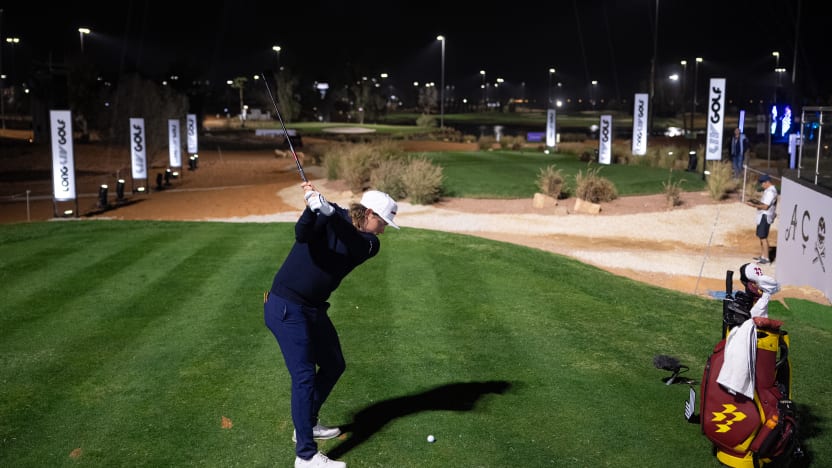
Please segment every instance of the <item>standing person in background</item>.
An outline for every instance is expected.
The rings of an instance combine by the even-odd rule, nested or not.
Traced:
[[[340,428],[321,425],[318,419],[320,409],[345,369],[345,362],[337,332],[327,313],[329,306],[328,299],[349,272],[378,253],[380,245],[377,235],[382,234],[388,225],[398,229],[393,219],[397,211],[397,203],[385,193],[373,190],[365,192],[360,202],[351,204],[349,211],[326,200],[311,183],[306,182],[302,185],[307,206],[295,225],[295,242],[275,277],[264,303],[265,323],[277,340],[291,378],[291,409],[296,445],[295,467],[346,468],[346,463],[330,459],[317,450],[315,439],[332,439],[340,434]]]
[[[760,264],[766,264],[770,263],[769,254],[770,248],[768,240],[771,225],[776,217],[776,206],[778,194],[776,187],[772,184],[771,177],[767,174],[761,174],[758,179],[763,189],[763,194],[760,200],[751,200],[745,203],[751,206],[757,208],[756,219],[756,236],[760,239],[761,251],[760,257],[753,257]]]
[[[740,128],[735,128],[734,135],[731,140],[729,150],[732,163],[734,177],[738,178],[742,175],[745,154],[748,150],[749,144],[747,137],[741,132]]]

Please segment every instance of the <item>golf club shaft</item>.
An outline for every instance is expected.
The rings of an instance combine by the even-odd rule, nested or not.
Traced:
[[[274,106],[278,118],[281,124],[287,142],[290,150],[293,156],[297,166],[299,174],[304,182],[308,182],[298,156],[295,151],[290,137],[288,131],[282,118],[275,98],[272,94],[271,90],[265,78],[265,75],[260,75],[263,77],[263,81],[266,87],[270,98]]]

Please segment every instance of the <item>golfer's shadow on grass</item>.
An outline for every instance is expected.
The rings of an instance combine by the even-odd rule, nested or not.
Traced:
[[[504,394],[511,386],[510,382],[504,381],[487,381],[483,382],[455,383],[443,385],[420,393],[386,400],[372,405],[361,410],[354,415],[352,422],[341,426],[342,431],[350,434],[346,440],[332,449],[327,451],[327,455],[334,459],[338,459],[354,448],[366,441],[392,420],[408,415],[424,411],[470,411],[474,409],[478,401],[487,394]]]

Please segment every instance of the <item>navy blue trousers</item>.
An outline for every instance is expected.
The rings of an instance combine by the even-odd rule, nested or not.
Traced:
[[[266,325],[274,335],[278,343],[291,378],[291,411],[297,439],[296,448],[297,457],[308,459],[317,454],[317,445],[313,438],[313,427],[317,422],[320,409],[345,369],[345,363],[338,336],[333,324],[327,314],[329,303],[317,308],[302,306],[270,293],[264,307],[264,317]]]

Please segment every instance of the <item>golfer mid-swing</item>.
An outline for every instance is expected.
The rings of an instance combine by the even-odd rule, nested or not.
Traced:
[[[327,313],[329,297],[349,272],[378,253],[380,246],[377,235],[382,234],[388,225],[398,229],[393,219],[397,211],[397,203],[385,193],[372,190],[364,193],[360,202],[351,204],[349,211],[326,200],[311,183],[305,181],[302,185],[307,206],[295,225],[295,242],[282,265],[276,274],[264,305],[264,321],[277,340],[291,378],[291,412],[295,430],[296,450],[295,467],[346,467],[345,463],[329,459],[317,449],[316,439],[329,439],[340,435],[340,429],[319,424],[318,418],[321,407],[345,369],[345,362],[337,333]]]

